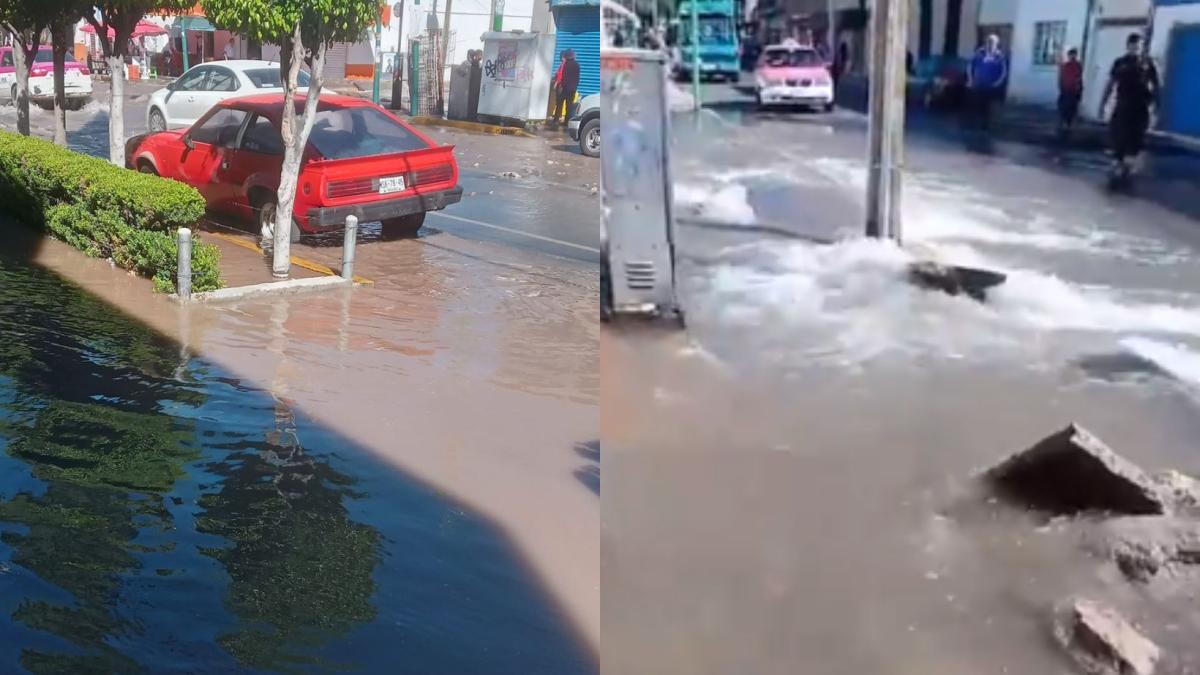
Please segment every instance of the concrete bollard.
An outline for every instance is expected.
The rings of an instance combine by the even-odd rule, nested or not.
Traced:
[[[355,254],[355,249],[357,236],[358,218],[353,215],[346,216],[343,251],[343,258],[341,272],[341,277],[350,281],[353,277],[353,269]]]
[[[190,299],[192,284],[192,231],[188,228],[179,228],[177,235],[178,239],[178,262],[177,293],[179,298],[185,301]]]

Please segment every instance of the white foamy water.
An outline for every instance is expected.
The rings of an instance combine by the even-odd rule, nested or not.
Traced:
[[[1120,341],[1121,346],[1134,354],[1155,364],[1171,375],[1193,388],[1200,388],[1200,354],[1181,344],[1173,344],[1140,336],[1126,337]]]
[[[710,186],[682,183],[674,185],[674,200],[676,205],[706,219],[729,224],[752,224],[756,221],[755,210],[750,206],[748,189],[743,185],[736,183],[729,183]]]

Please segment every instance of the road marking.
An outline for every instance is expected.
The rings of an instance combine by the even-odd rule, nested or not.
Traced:
[[[241,237],[215,231],[210,231],[206,233],[241,247],[262,254],[265,252],[259,246]],[[311,271],[330,276],[340,276],[330,268],[321,264],[291,255],[290,260],[292,264]],[[374,284],[373,280],[354,275],[352,280],[358,284]]]
[[[563,246],[598,254],[601,253],[600,249],[522,231],[477,220],[436,211],[431,211],[430,214],[504,232],[552,243]]]

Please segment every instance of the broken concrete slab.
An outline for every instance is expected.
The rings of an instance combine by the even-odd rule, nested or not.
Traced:
[[[1092,675],[1152,675],[1161,655],[1158,646],[1144,636],[1127,620],[1113,609],[1087,599],[1075,598],[1058,607],[1055,634],[1058,640],[1084,671]]]
[[[1026,508],[1061,515],[1070,515],[1088,511],[1096,511],[1130,515],[1160,515],[1169,511],[1161,487],[1139,467],[1116,454],[1095,436],[1076,424],[1072,424],[1062,430],[1045,438],[1029,449],[1017,453],[985,472],[984,478],[1001,498]]]
[[[1005,282],[1007,278],[1006,274],[982,269],[951,265],[930,261],[922,261],[911,264],[908,271],[910,282],[922,288],[941,291],[953,296],[964,294],[980,302],[985,301],[988,290]]]
[[[1088,529],[1084,535],[1085,546],[1094,552],[1114,561],[1123,574],[1131,580],[1145,584],[1160,575],[1183,579],[1193,575],[1200,575],[1200,521],[1170,516],[1128,516],[1106,520]]]

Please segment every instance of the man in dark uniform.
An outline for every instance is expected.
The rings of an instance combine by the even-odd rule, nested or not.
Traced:
[[[1145,136],[1149,126],[1151,106],[1156,106],[1160,88],[1157,70],[1150,58],[1143,54],[1141,36],[1134,32],[1127,40],[1127,54],[1114,61],[1101,103],[1101,110],[1105,110],[1109,99],[1115,88],[1117,100],[1110,122],[1110,137],[1114,159],[1114,178],[1123,180],[1128,178],[1132,169],[1131,165],[1142,152]]]

